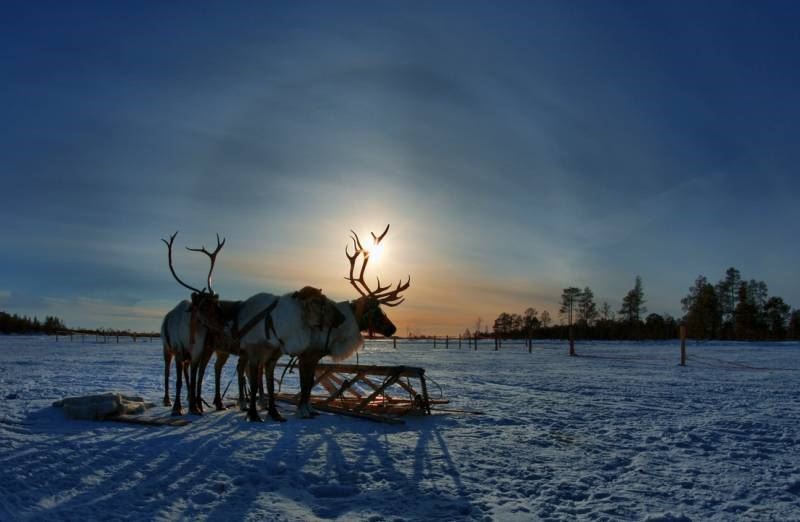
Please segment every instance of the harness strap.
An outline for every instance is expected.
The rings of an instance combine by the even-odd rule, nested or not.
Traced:
[[[328,328],[324,350],[325,355],[330,355],[330,342],[331,334],[333,329],[333,325]]]
[[[267,308],[252,318],[242,327],[237,331],[233,331],[234,337],[237,342],[256,326],[260,321],[265,320],[265,330],[266,338],[270,340],[270,330],[277,338],[277,333],[275,332],[274,323],[272,319],[271,313],[276,307],[280,298],[276,298]]]

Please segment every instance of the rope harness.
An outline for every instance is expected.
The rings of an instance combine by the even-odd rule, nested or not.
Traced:
[[[244,326],[238,327],[238,302],[232,309],[233,322],[230,334],[226,334],[224,326],[209,323],[207,316],[199,314],[196,304],[190,308],[190,328],[189,337],[190,351],[194,347],[197,329],[201,326],[225,340],[226,352],[239,356],[241,339],[246,335],[262,321],[265,321],[265,335],[267,340],[278,337],[274,325],[271,313],[277,306],[280,298],[276,298],[270,305],[250,319]],[[219,303],[212,303],[217,307],[216,311],[220,317],[223,315],[219,307]],[[224,319],[220,319],[220,322],[224,324]]]

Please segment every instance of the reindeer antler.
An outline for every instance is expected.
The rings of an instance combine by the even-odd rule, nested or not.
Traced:
[[[167,245],[168,249],[168,257],[169,267],[171,272],[173,276],[179,284],[192,291],[199,294],[204,292],[204,290],[199,290],[183,282],[178,276],[175,271],[173,267],[172,258],[172,248],[174,240],[178,233],[177,231],[170,236],[170,240],[168,241],[162,238],[162,241]]]
[[[379,278],[376,278],[378,286],[375,290],[370,289],[364,279],[364,275],[366,267],[369,261],[369,250],[364,248],[355,232],[351,230],[351,239],[353,243],[355,251],[353,255],[349,255],[349,243],[344,250],[350,264],[349,276],[344,278],[349,280],[352,286],[364,297],[372,297],[377,299],[379,303],[384,304],[391,307],[399,305],[404,300],[399,294],[410,286],[410,274],[407,282],[404,284],[400,281],[395,289],[390,291],[391,285],[386,286],[382,286]],[[378,236],[371,232],[376,247],[381,242],[388,232],[390,226],[388,223],[385,230]],[[358,278],[354,278],[355,265],[357,258],[363,253],[363,261],[360,269]]]
[[[375,291],[375,296],[381,304],[391,307],[397,306],[403,302],[405,298],[400,297],[399,293],[404,291],[410,287],[410,275],[409,275],[406,283],[402,283],[402,280],[399,281],[395,289],[384,293],[380,293],[380,289]],[[390,285],[387,289],[392,286]]]
[[[216,257],[225,244],[226,239],[225,238],[220,242],[219,234],[216,234],[217,246],[213,253],[208,252],[204,245],[200,248],[194,248],[186,247],[187,250],[197,252],[201,252],[205,254],[209,257],[211,262],[210,267],[207,278],[207,287],[210,293],[214,294],[211,284],[211,278],[215,265]]]

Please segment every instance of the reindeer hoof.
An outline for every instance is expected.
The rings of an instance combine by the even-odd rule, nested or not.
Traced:
[[[182,408],[177,408],[179,409],[173,409],[171,413],[171,416],[182,416],[184,413]]]
[[[287,419],[280,414],[276,409],[272,409],[274,410],[269,410],[268,414],[272,420],[280,422],[285,422]]]
[[[262,423],[264,422],[262,418],[256,413],[252,412],[248,412],[248,414],[246,418],[248,422],[255,422]]]
[[[163,406],[167,407],[171,407],[172,405],[171,399],[165,398],[163,402]]]
[[[303,419],[309,419],[313,418],[313,414],[312,411],[308,405],[302,405],[297,409],[296,416]]]

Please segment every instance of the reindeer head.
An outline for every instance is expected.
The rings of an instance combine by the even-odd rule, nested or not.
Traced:
[[[209,329],[222,331],[222,317],[219,305],[219,295],[214,292],[211,283],[211,278],[215,265],[216,257],[225,243],[225,238],[221,242],[217,234],[217,246],[214,252],[207,251],[203,245],[201,248],[194,248],[186,247],[187,250],[206,254],[210,259],[210,267],[207,278],[207,286],[200,290],[185,283],[179,278],[174,269],[172,261],[172,247],[178,232],[175,232],[168,241],[164,239],[161,240],[168,246],[168,259],[170,271],[178,283],[184,287],[192,291],[191,296],[192,310],[197,313],[201,320]]]
[[[377,289],[371,290],[364,280],[364,273],[369,260],[370,251],[364,248],[355,232],[351,231],[351,237],[355,251],[353,255],[349,255],[349,245],[346,246],[345,252],[350,264],[350,269],[348,279],[353,287],[358,291],[361,297],[351,302],[355,317],[361,331],[369,331],[370,335],[375,332],[387,337],[394,335],[397,329],[380,306],[396,307],[405,300],[399,294],[410,286],[410,275],[404,285],[401,280],[393,290],[392,285],[382,286],[378,277],[377,280]],[[389,231],[389,224],[380,236],[371,233],[375,245],[379,244]],[[354,277],[355,265],[359,255],[363,258],[358,278]]]

